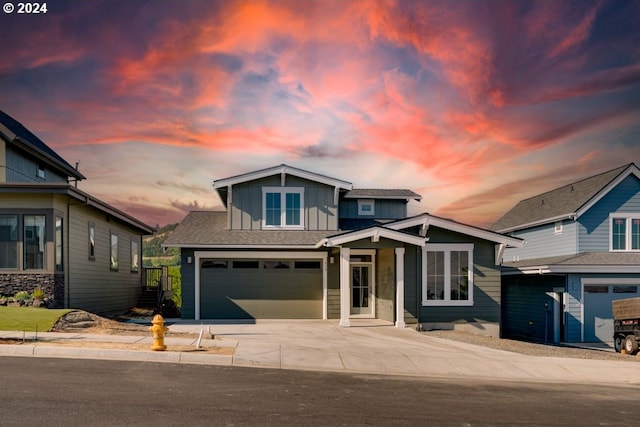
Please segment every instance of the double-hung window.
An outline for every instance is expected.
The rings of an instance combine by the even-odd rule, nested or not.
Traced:
[[[473,305],[473,244],[427,244],[423,253],[423,264],[422,305],[430,305],[461,306]]]
[[[263,194],[263,223],[262,221],[263,228],[296,229],[304,229],[304,188],[300,187],[265,187],[262,192]]]
[[[610,216],[610,250],[615,251],[640,251],[640,215],[633,215],[615,214]]]

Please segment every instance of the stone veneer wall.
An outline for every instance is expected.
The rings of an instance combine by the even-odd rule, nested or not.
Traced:
[[[46,299],[53,302],[49,307],[63,307],[65,295],[64,284],[64,274],[59,273],[55,274],[40,273],[36,274],[12,273],[0,273],[0,295],[8,296],[12,296],[21,291],[26,291],[32,294],[34,290],[39,288],[43,290]]]

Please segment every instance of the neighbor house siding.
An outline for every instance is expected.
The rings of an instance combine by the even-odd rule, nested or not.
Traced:
[[[540,342],[549,341],[553,339],[553,315],[551,311],[554,307],[552,298],[546,294],[557,287],[565,287],[566,279],[564,275],[516,275],[503,277],[502,314],[503,321],[502,328],[502,337],[522,339]]]
[[[390,219],[404,219],[407,215],[407,204],[405,200],[398,200],[376,199],[374,207],[374,215],[358,215],[358,199],[342,199],[340,202],[340,218],[348,219],[363,218]]]
[[[85,205],[73,205],[69,206],[69,262],[68,285],[69,289],[67,306],[71,308],[77,308],[97,313],[126,309],[135,305],[141,292],[141,274],[142,266],[140,261],[138,272],[131,272],[131,239],[137,239],[140,253],[142,253],[141,239],[139,233],[100,212]],[[112,232],[118,235],[118,271],[110,270],[110,236]],[[95,224],[95,259],[89,259],[89,223]]]
[[[505,262],[561,255],[573,254],[577,253],[577,226],[575,221],[571,220],[564,220],[562,223],[562,232],[558,233],[555,230],[555,223],[551,223],[512,233],[512,237],[517,237],[525,240],[525,245],[521,248],[506,248],[503,258]]]
[[[334,202],[334,190],[331,186],[287,175],[286,180],[286,187],[304,187],[304,216],[305,230],[337,230],[337,218],[338,210]],[[280,176],[276,175],[252,181],[237,184],[232,187],[232,204],[230,208],[231,222],[231,229],[256,230],[262,229],[262,187],[280,187]]]
[[[181,303],[181,317],[184,319],[195,319],[195,274],[196,265],[194,253],[194,249],[182,248],[181,251],[181,268],[180,266],[182,288],[181,293],[182,302]],[[192,261],[189,263],[189,257]]]
[[[59,183],[67,183],[67,177],[59,174],[50,169],[49,165],[44,162],[37,162],[36,160],[24,155],[20,152],[10,147],[6,147],[6,182],[36,182]],[[44,166],[45,170],[45,178],[43,179],[37,177],[38,164]]]
[[[630,175],[609,192],[593,206],[579,218],[579,252],[604,252],[609,251],[610,241],[609,235],[610,229],[609,216],[613,213],[640,213],[640,180],[633,175]]]

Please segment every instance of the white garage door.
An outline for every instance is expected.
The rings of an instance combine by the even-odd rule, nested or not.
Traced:
[[[639,291],[640,285],[584,285],[584,342],[613,342],[613,317],[611,305],[613,300],[636,297],[640,296]]]

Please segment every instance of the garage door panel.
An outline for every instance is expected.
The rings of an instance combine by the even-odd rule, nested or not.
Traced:
[[[613,333],[614,329],[613,324],[612,301],[619,299],[628,298],[638,296],[638,287],[634,285],[629,286],[621,285],[586,285],[584,291],[584,342],[611,342],[613,339]]]
[[[289,318],[322,318],[322,305],[323,299],[321,270],[293,269],[233,269],[205,268],[201,271],[200,285],[201,293],[201,319],[266,319]]]

